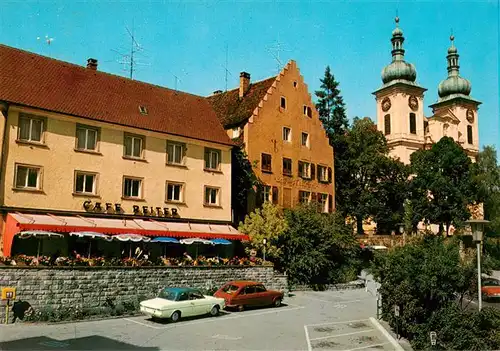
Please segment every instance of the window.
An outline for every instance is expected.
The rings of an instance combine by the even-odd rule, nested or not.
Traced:
[[[172,142],[168,141],[167,144],[167,162],[168,164],[177,165],[183,165],[184,163],[185,149],[185,144]]]
[[[124,177],[123,186],[123,197],[126,198],[142,198],[142,179],[134,178]]]
[[[300,203],[305,204],[310,202],[310,199],[311,193],[307,191],[299,191],[299,199]]]
[[[80,150],[91,151],[97,151],[98,132],[98,128],[89,127],[81,125],[77,125],[76,132],[76,149]]]
[[[390,115],[388,114],[384,116],[384,127],[385,135],[390,135],[391,133],[391,122]]]
[[[283,140],[287,142],[291,142],[291,129],[287,127],[283,127]]]
[[[271,193],[272,189],[271,186],[264,185],[263,187],[262,196],[262,202],[268,202],[272,200],[271,195],[273,194]]]
[[[468,144],[473,144],[473,133],[472,126],[468,125],[467,128],[467,136]]]
[[[138,158],[142,158],[143,156],[143,137],[139,136],[125,135],[124,140],[124,155],[127,157]]]
[[[43,142],[44,122],[46,121],[42,118],[21,114],[19,118],[19,130],[18,139],[23,141],[41,143]]]
[[[219,188],[209,187],[205,187],[205,202],[204,200],[205,205],[212,206],[219,206],[220,202],[219,201]]]
[[[280,99],[280,106],[282,109],[286,109],[286,98],[282,96]]]
[[[219,171],[220,169],[221,151],[215,149],[205,148],[205,169],[210,170],[214,170]]]
[[[303,108],[303,114],[308,117],[312,117],[312,111],[311,107],[307,106],[308,105],[304,105]]]
[[[410,133],[412,134],[416,134],[416,117],[415,113],[410,113],[409,117],[410,129]]]
[[[328,212],[328,194],[326,194],[320,193],[322,194],[318,194],[318,208],[319,212],[325,213]]]
[[[300,177],[306,179],[310,179],[311,177],[311,164],[307,162],[305,162],[299,161],[298,166],[298,172]]]
[[[19,189],[36,190],[41,190],[41,167],[16,164],[15,188]]]
[[[286,175],[291,176],[292,174],[292,160],[289,158],[283,158],[283,174]]]
[[[301,142],[302,146],[310,147],[309,146],[309,134],[304,132],[302,132],[301,138]]]
[[[139,107],[139,112],[143,115],[147,115],[148,113],[148,111],[146,107],[141,105]]]
[[[166,201],[169,202],[184,202],[183,197],[183,193],[184,185],[181,183],[167,182],[166,189]]]
[[[321,182],[328,182],[329,180],[327,167],[319,165],[317,166],[318,174],[318,181]]]
[[[76,171],[75,174],[75,185],[74,192],[77,194],[96,194],[96,182],[97,176],[95,173],[91,173]]]
[[[266,288],[262,285],[259,285],[255,286],[255,292],[257,293],[261,293],[266,292]]]
[[[298,85],[297,81],[294,81],[293,84],[294,88],[297,88],[297,84]]]
[[[271,156],[272,155],[268,154],[262,153],[261,158],[261,170],[264,172],[270,172],[272,171]]]

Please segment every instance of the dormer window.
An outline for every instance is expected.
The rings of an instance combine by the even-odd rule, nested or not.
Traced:
[[[145,106],[141,105],[139,107],[139,112],[143,115],[147,115],[148,113],[147,108]]]

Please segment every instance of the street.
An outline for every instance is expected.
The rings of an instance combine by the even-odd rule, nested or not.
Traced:
[[[376,316],[376,301],[373,295],[368,292],[357,290],[318,292],[296,292],[294,296],[285,298],[283,307],[277,308],[266,308],[247,310],[243,312],[223,312],[220,316],[212,318],[206,317],[182,320],[175,324],[168,322],[154,322],[143,315],[136,317],[61,324],[41,324],[33,325],[20,323],[1,327],[0,350],[76,350],[91,349],[95,350],[114,349],[152,350],[202,350],[206,349],[221,350],[358,350],[369,349],[394,350],[390,337],[386,337],[371,317]]]

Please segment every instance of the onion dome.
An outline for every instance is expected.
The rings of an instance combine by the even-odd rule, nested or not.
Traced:
[[[402,80],[414,83],[416,79],[416,70],[414,65],[406,62],[404,59],[405,50],[403,48],[404,37],[403,32],[399,27],[399,17],[395,17],[396,27],[393,31],[391,40],[392,46],[392,62],[382,70],[382,80],[384,84],[388,83],[395,80]]]
[[[457,49],[454,45],[454,35],[450,36],[451,44],[450,48],[448,50],[447,60],[448,62],[448,76],[445,80],[441,81],[438,87],[438,93],[440,98],[444,98],[451,95],[459,94],[468,96],[471,91],[471,84],[467,79],[463,78],[459,75],[459,57]]]

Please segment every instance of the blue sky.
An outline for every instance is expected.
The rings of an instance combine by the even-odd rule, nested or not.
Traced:
[[[3,1],[0,16],[0,43],[83,65],[90,56],[99,60],[99,70],[127,76],[116,50],[126,52],[131,46],[125,27],[134,28],[136,39],[145,49],[136,59],[142,63],[134,74],[135,79],[173,88],[177,85],[177,89],[201,95],[208,95],[217,89],[225,89],[226,46],[228,54],[228,88],[237,87],[240,70],[249,72],[253,81],[276,75],[278,68],[275,47],[281,42],[280,61],[296,60],[312,95],[318,87],[326,65],[330,65],[340,85],[350,118],[357,116],[375,117],[375,101],[371,93],[381,85],[380,72],[390,61],[390,39],[397,9],[405,38],[406,60],[416,65],[418,82],[426,88],[425,105],[437,101],[437,86],[446,76],[446,53],[452,28],[460,57],[460,74],[471,81],[473,97],[483,102],[479,109],[480,145],[494,145],[500,151],[499,76],[499,1],[358,1],[299,1],[279,2],[249,1],[95,1]],[[36,37],[54,37],[50,46]]]

